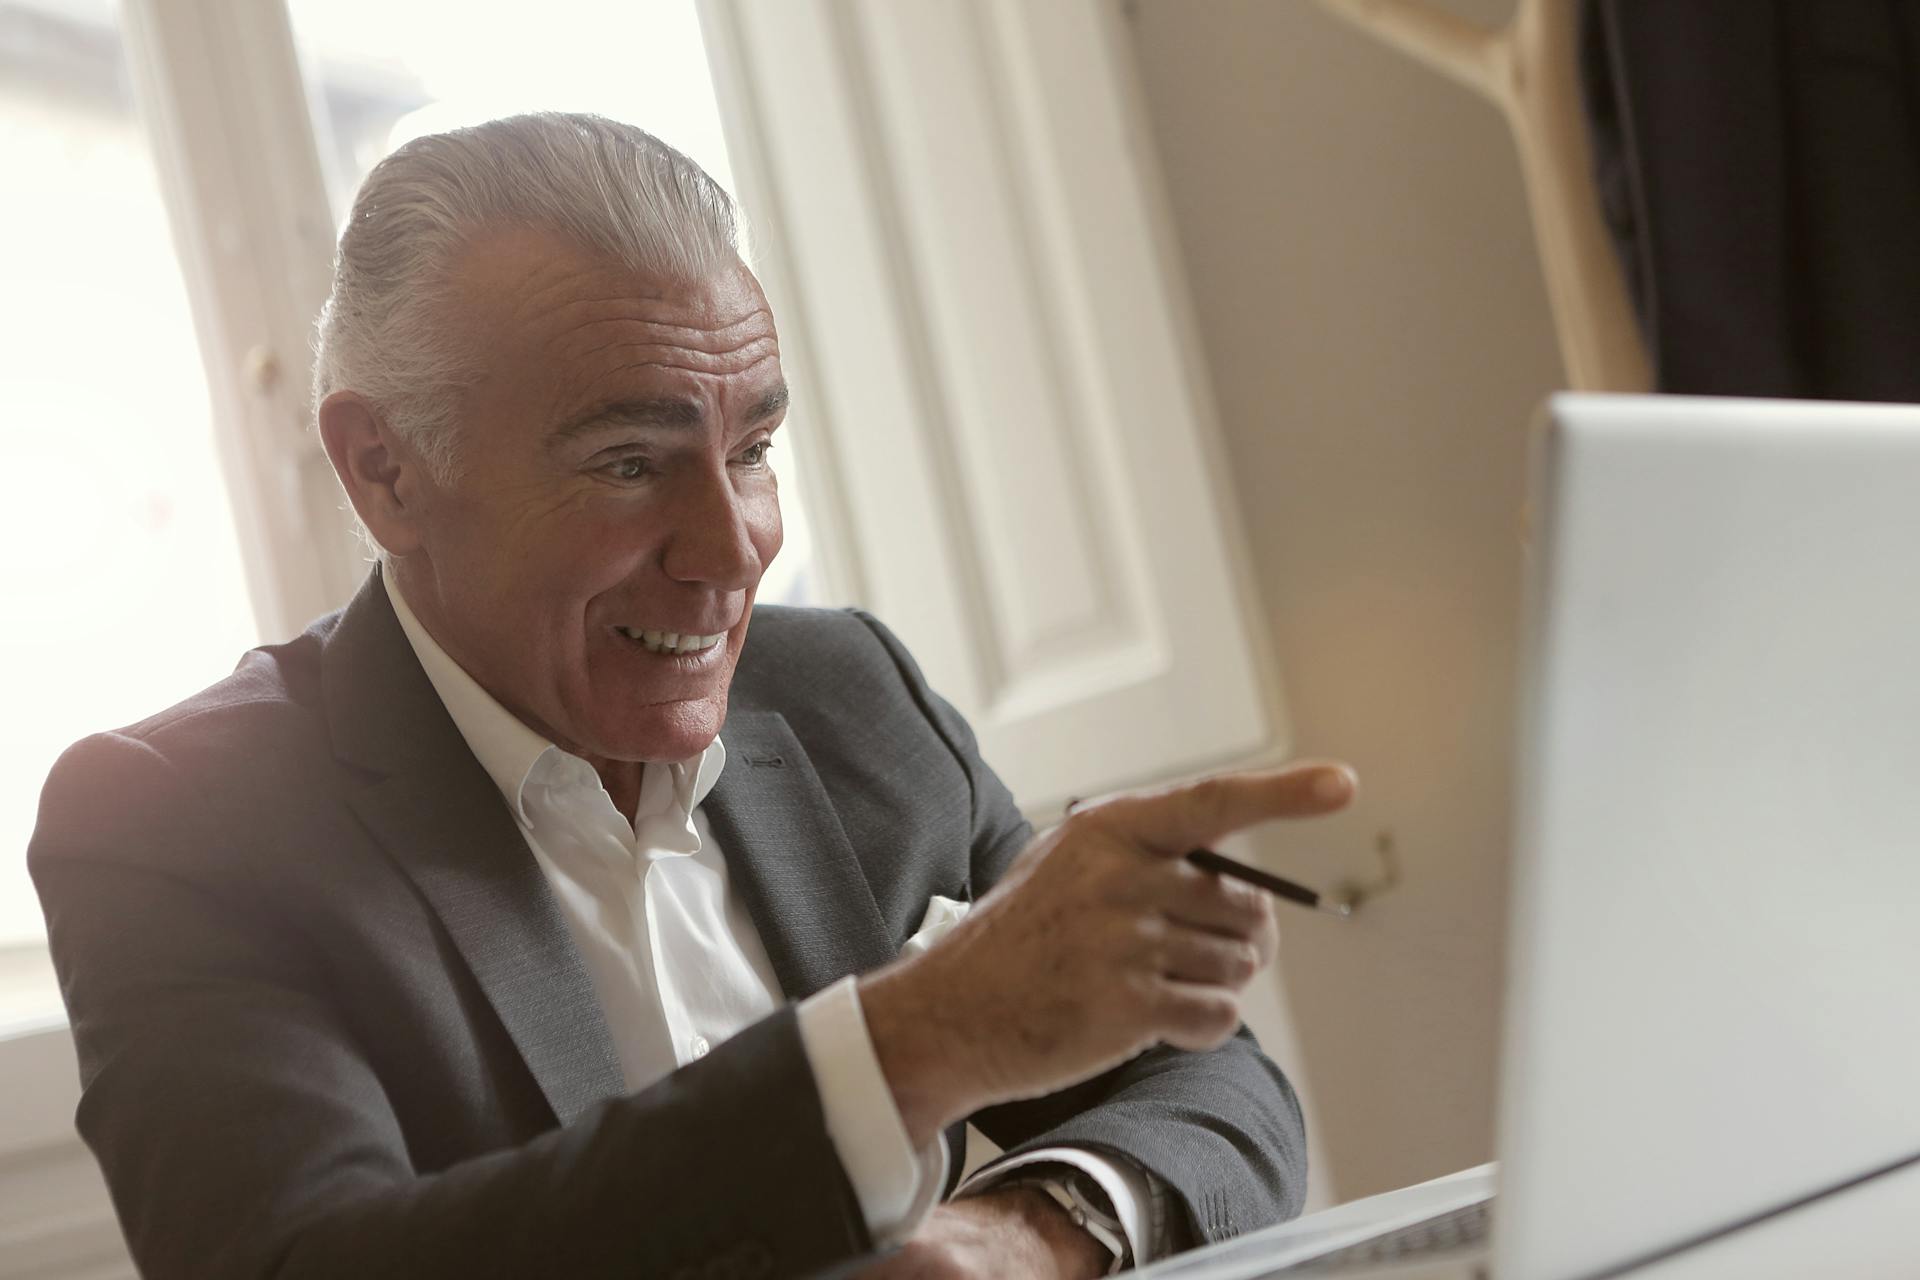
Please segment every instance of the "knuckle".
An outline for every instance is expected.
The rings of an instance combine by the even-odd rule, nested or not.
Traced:
[[[1236,984],[1243,984],[1251,980],[1260,969],[1262,960],[1259,950],[1250,943],[1235,944],[1232,971]]]
[[[1125,842],[1124,807],[1119,801],[1109,801],[1079,808],[1062,820],[1059,829],[1077,843],[1106,848]]]
[[[1158,1022],[1164,1015],[1164,1003],[1158,975],[1144,972],[1131,972],[1124,975],[1117,986],[1121,1004],[1131,1013],[1130,1021],[1150,1023]]]
[[[1227,994],[1207,995],[1185,993],[1172,998],[1166,1018],[1165,1042],[1193,1051],[1204,1051],[1217,1047],[1231,1037],[1240,1025],[1238,1000]]]
[[[1057,862],[1074,863],[1083,861],[1097,844],[1099,828],[1091,816],[1082,812],[1066,817],[1050,834],[1046,842],[1046,857]]]
[[[1170,926],[1164,918],[1156,914],[1143,914],[1132,918],[1130,929],[1134,943],[1140,954],[1156,959],[1164,958],[1165,952],[1170,940]]]
[[[1230,884],[1231,901],[1236,911],[1254,921],[1265,920],[1268,916],[1268,896],[1266,891],[1235,882]]]
[[[1152,994],[1154,1019],[1163,1027],[1177,1030],[1185,1027],[1191,1019],[1190,997],[1176,988],[1170,987],[1163,983],[1156,983]]]
[[[1216,878],[1213,874],[1183,859],[1175,859],[1161,863],[1160,872],[1164,878],[1166,891],[1169,895],[1184,899],[1206,894]]]
[[[1196,868],[1200,877],[1195,883],[1198,889],[1217,909],[1238,911],[1242,909],[1248,895],[1256,891],[1238,881],[1217,873]]]
[[[1214,826],[1227,812],[1228,790],[1224,781],[1218,777],[1208,777],[1194,783],[1188,788],[1187,798],[1190,812],[1197,821],[1206,826]]]

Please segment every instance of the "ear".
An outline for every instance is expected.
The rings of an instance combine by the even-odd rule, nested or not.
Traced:
[[[390,431],[376,406],[358,392],[343,390],[332,393],[321,403],[317,416],[320,436],[333,468],[359,518],[377,543],[396,558],[409,554],[422,546],[424,500],[432,486],[420,458]]]

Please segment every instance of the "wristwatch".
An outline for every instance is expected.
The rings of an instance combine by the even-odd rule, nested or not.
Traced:
[[[1105,1274],[1111,1276],[1123,1270],[1131,1261],[1131,1252],[1123,1226],[1115,1214],[1108,1196],[1095,1180],[1084,1173],[1066,1166],[1052,1165],[1040,1171],[1009,1177],[1005,1185],[1033,1187],[1046,1193],[1067,1213],[1074,1224],[1087,1232],[1109,1252],[1112,1260]]]

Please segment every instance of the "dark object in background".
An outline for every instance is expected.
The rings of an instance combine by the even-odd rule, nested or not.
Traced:
[[[1600,188],[1662,392],[1920,402],[1920,0],[1582,0],[1581,69]]]

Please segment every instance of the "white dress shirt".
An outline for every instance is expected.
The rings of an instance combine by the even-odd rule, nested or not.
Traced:
[[[717,737],[698,758],[645,765],[634,819],[621,815],[591,765],[553,745],[504,708],[443,650],[414,615],[387,572],[382,580],[408,641],[459,732],[496,785],[550,885],[595,989],[629,1090],[642,1090],[777,1009],[785,1000],[756,927],[729,883],[727,863],[699,807],[725,766],[725,747]],[[891,1243],[913,1232],[947,1180],[947,1149],[937,1136],[924,1151],[914,1152],[874,1051],[851,976],[801,1002],[797,1011],[800,1036],[820,1093],[825,1125],[876,1242]],[[981,1190],[1016,1168],[1041,1160],[1070,1164],[1094,1177],[1113,1201],[1140,1262],[1147,1186],[1142,1172],[1087,1151],[1049,1148],[1003,1163],[961,1189]],[[964,905],[936,902],[909,948],[925,947],[964,915]]]

